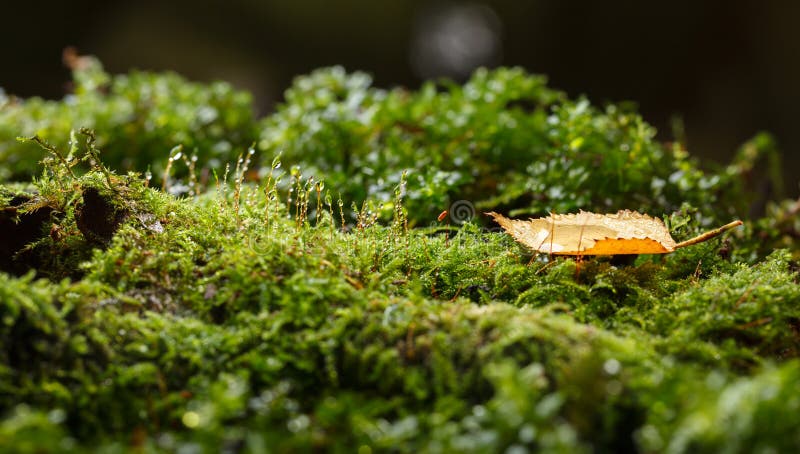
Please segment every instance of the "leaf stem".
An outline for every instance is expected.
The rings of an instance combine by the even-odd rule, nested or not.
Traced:
[[[675,249],[686,247],[706,241],[719,235],[728,230],[743,224],[741,220],[736,220],[718,228],[704,233],[700,235],[685,241],[679,243],[675,245]]]

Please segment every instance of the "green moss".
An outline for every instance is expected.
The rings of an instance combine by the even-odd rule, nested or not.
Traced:
[[[791,239],[792,202],[773,204],[777,217],[749,221],[744,231],[663,257],[565,259],[534,256],[503,233],[482,228],[478,219],[457,226],[433,222],[434,206],[463,195],[479,205],[521,209],[645,207],[664,214],[674,237],[684,239],[733,212],[723,201],[745,189],[738,176],[770,151],[760,138],[726,169],[705,173],[681,150],[655,143],[651,130],[634,114],[613,106],[603,110],[546,88],[543,79],[515,70],[479,71],[467,85],[425,86],[418,92],[374,90],[366,76],[332,69],[299,79],[278,113],[263,122],[261,150],[283,149],[285,162],[309,164],[284,173],[278,161],[261,170],[261,181],[249,181],[249,154],[209,185],[188,174],[169,183],[198,190],[180,198],[151,186],[148,178],[106,167],[104,155],[118,152],[97,148],[104,131],[72,133],[44,147],[43,173],[31,184],[11,184],[0,188],[1,228],[31,227],[0,279],[0,445],[16,452],[56,452],[68,449],[167,451],[366,450],[498,452],[502,450],[715,452],[797,448],[798,305],[796,245]],[[523,170],[507,161],[516,152],[537,162]],[[546,199],[522,195],[536,183],[550,188]],[[472,158],[476,173],[464,173],[457,157]],[[78,77],[107,81],[95,67]]]
[[[762,452],[769,451],[782,452],[795,450],[799,442],[796,426],[798,422],[797,410],[800,405],[798,397],[798,361],[794,361],[778,366],[771,366],[751,376],[731,378],[717,372],[700,375],[694,386],[687,386],[677,380],[671,384],[674,401],[669,402],[668,398],[660,401],[659,411],[652,412],[652,420],[638,430],[636,436],[643,450],[673,452]],[[686,392],[692,393],[693,399],[685,399]]]
[[[669,334],[670,343],[666,347],[667,351],[680,355],[687,346],[699,340],[709,341],[723,348],[708,360],[730,362],[736,365],[752,362],[759,362],[762,357],[780,359],[797,357],[800,338],[798,331],[800,292],[797,281],[797,273],[789,269],[789,254],[785,251],[776,251],[762,262],[752,266],[741,265],[735,272],[713,276],[702,284],[698,283],[673,296],[667,304],[659,304],[652,306],[645,316],[647,330],[662,335]]]
[[[297,79],[275,114],[259,120],[253,117],[250,96],[223,83],[204,85],[189,82],[176,75],[138,72],[111,76],[92,57],[81,57],[73,63],[74,93],[59,101],[6,98],[0,101],[0,179],[20,179],[35,174],[43,153],[30,143],[14,143],[14,137],[38,135],[54,143],[67,143],[71,131],[89,127],[98,131],[97,145],[103,152],[103,161],[118,172],[153,171],[158,181],[171,178],[164,172],[198,175],[200,169],[219,168],[256,142],[265,163],[280,153],[288,166],[299,165],[309,175],[324,179],[348,201],[391,201],[404,171],[411,170],[405,202],[412,225],[428,225],[439,212],[464,199],[479,210],[500,209],[522,215],[578,210],[613,211],[624,208],[660,213],[672,212],[686,203],[699,209],[705,226],[733,215],[743,216],[758,194],[748,183],[766,161],[770,176],[779,165],[774,145],[766,134],[755,137],[722,172],[704,172],[679,143],[667,146],[655,140],[655,130],[630,108],[623,105],[594,106],[586,99],[570,100],[561,92],[548,88],[544,77],[530,75],[518,68],[480,70],[463,86],[447,83],[427,83],[416,93],[403,89],[383,90],[371,86],[371,77],[362,73],[347,74],[339,67],[323,69]],[[187,185],[173,185],[173,193],[193,191],[194,180]],[[387,206],[378,213],[385,219],[392,214]],[[176,157],[174,167],[168,160],[172,148]],[[467,215],[474,218],[474,208]]]
[[[149,168],[160,174],[164,170],[169,150],[180,144],[188,154],[193,155],[212,166],[218,166],[230,160],[256,139],[256,132],[251,95],[235,90],[227,83],[199,84],[191,83],[174,73],[157,74],[135,71],[128,74],[112,76],[105,72],[99,62],[91,57],[80,57],[81,61],[73,66],[74,92],[58,102],[34,98],[22,100],[14,98],[0,99],[0,180],[25,178],[38,173],[38,161],[46,155],[35,145],[15,142],[15,138],[37,135],[53,143],[64,144],[70,139],[70,131],[88,127],[99,132],[98,147],[104,151],[103,160],[118,171],[137,170],[143,172]]]
[[[286,93],[286,103],[263,122],[260,145],[266,157],[281,153],[285,161],[300,165],[313,175],[322,175],[348,199],[362,200],[368,197],[389,201],[404,169],[411,169],[406,202],[411,220],[421,225],[429,224],[439,212],[460,200],[471,201],[479,210],[501,209],[520,214],[541,214],[584,209],[605,212],[626,208],[659,213],[673,212],[685,203],[701,209],[704,224],[745,214],[754,197],[741,177],[762,161],[775,158],[774,147],[765,135],[743,149],[725,172],[705,173],[679,143],[668,147],[654,140],[655,130],[632,110],[619,104],[598,108],[585,99],[570,100],[561,92],[548,88],[543,77],[529,75],[517,67],[477,71],[465,85],[426,83],[417,93],[402,89],[384,90],[372,87],[370,77],[362,73],[347,74],[338,66],[300,77]]]

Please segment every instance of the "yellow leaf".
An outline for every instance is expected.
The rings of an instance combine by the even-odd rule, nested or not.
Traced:
[[[493,212],[488,213],[517,241],[538,252],[556,255],[611,255],[634,254],[663,254],[672,252],[676,249],[707,240],[743,223],[735,221],[685,242],[676,243],[661,220],[647,215],[628,210],[622,210],[615,214],[599,214],[582,211],[576,214],[552,214],[548,217],[526,220],[513,220]]]

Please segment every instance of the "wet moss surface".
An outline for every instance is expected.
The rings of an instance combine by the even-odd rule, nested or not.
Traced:
[[[76,93],[62,101],[0,100],[0,158],[7,172],[0,194],[1,265],[0,293],[0,446],[11,451],[232,452],[296,451],[509,452],[784,452],[800,448],[800,292],[797,261],[798,202],[753,190],[769,180],[778,155],[768,135],[746,143],[729,166],[707,171],[678,143],[662,144],[636,112],[618,106],[596,107],[548,88],[543,79],[512,68],[479,72],[464,86],[428,84],[418,91],[374,89],[367,76],[330,68],[298,79],[277,113],[261,120],[245,114],[249,98],[222,85],[200,86],[170,74],[107,75],[93,59],[76,70]],[[663,217],[677,241],[739,216],[746,226],[724,237],[664,256],[560,258],[533,255],[491,224],[480,210],[538,214],[581,208],[600,212],[630,207]],[[14,136],[39,136],[19,143]]]

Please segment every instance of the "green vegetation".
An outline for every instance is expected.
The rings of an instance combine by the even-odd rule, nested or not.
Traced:
[[[800,293],[797,270],[798,201],[755,201],[753,185],[779,165],[774,145],[765,134],[744,145],[730,166],[706,171],[680,145],[655,142],[653,129],[627,107],[598,108],[547,88],[543,79],[512,68],[478,72],[464,86],[430,83],[415,92],[371,88],[368,76],[330,68],[298,79],[275,114],[260,120],[252,117],[249,97],[222,84],[197,85],[170,74],[106,75],[95,60],[82,57],[75,65],[76,93],[61,101],[0,99],[0,159],[6,181],[0,188],[0,413],[0,447],[15,452],[107,451],[182,452],[344,451],[507,452],[549,451],[734,452],[795,451],[800,445]],[[661,257],[561,259],[534,256],[477,215],[460,226],[435,216],[459,199],[484,209],[540,214],[545,211],[639,209],[664,218],[678,241],[766,202],[766,213],[729,236]]]
[[[72,129],[89,128],[99,131],[98,146],[104,151],[103,161],[119,170],[163,171],[168,149],[180,145],[188,153],[214,166],[224,165],[235,152],[256,140],[257,132],[251,97],[248,93],[236,91],[226,83],[203,85],[188,82],[176,74],[152,74],[135,71],[128,74],[113,77],[104,72],[99,62],[91,57],[76,57],[72,59],[74,92],[60,101],[49,101],[36,98],[21,100],[0,94],[0,179],[20,180],[40,172],[38,162],[44,155],[41,149],[33,144],[16,142],[15,138],[37,135],[45,140],[62,145],[68,143]]]

